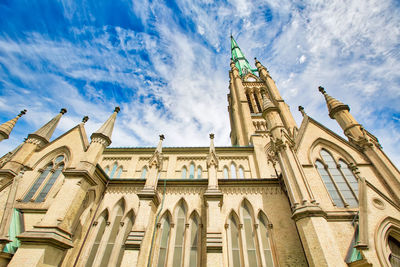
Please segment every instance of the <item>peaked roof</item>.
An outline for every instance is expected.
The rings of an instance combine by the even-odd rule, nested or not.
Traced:
[[[248,61],[242,52],[232,35],[231,37],[231,57],[233,61],[238,69],[241,76],[246,74],[250,72],[254,74],[255,74],[256,69],[252,69]]]
[[[92,139],[96,136],[100,136],[106,139],[108,143],[107,146],[111,144],[111,137],[113,130],[117,114],[119,113],[120,109],[119,107],[115,107],[113,114],[109,117],[105,123],[95,132],[91,135]]]
[[[59,114],[58,114],[52,119],[35,132],[34,133],[29,135],[31,137],[38,137],[46,141],[46,143],[48,143],[58,124],[63,114],[64,114],[68,111],[64,108],[62,108]]]
[[[8,139],[11,132],[19,118],[25,114],[26,114],[26,110],[23,110],[14,118],[0,125],[0,134],[4,136],[4,139]]]

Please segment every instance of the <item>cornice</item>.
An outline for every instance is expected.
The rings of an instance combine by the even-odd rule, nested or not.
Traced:
[[[154,153],[155,147],[136,147],[138,148],[130,147],[122,147],[120,148],[106,148],[103,153],[104,156],[107,156],[111,154],[133,154],[131,153],[138,154],[143,154]],[[171,153],[203,153],[208,154],[209,150],[209,147],[163,147],[163,154]],[[222,153],[227,152],[225,153],[244,152],[254,152],[254,146],[246,146],[234,147],[228,146],[230,147],[215,147],[217,154]]]

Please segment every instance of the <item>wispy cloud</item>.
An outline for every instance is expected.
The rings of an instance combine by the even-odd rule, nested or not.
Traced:
[[[5,122],[23,108],[30,110],[17,125],[10,139],[0,144],[0,151],[4,153],[20,143],[27,134],[34,131],[58,112],[61,107],[69,108],[54,136],[59,135],[79,122],[85,114],[91,117],[86,126],[89,135],[99,127],[111,113],[115,105],[121,106],[113,139],[113,146],[141,146],[156,145],[158,133],[166,134],[165,146],[208,146],[208,133],[215,132],[217,145],[229,145],[229,125],[227,105],[229,59],[230,55],[229,36],[232,32],[249,60],[256,56],[266,65],[285,99],[291,107],[299,124],[302,117],[295,111],[298,105],[304,105],[308,114],[337,132],[342,133],[335,122],[329,119],[322,96],[317,91],[318,85],[323,85],[329,93],[351,106],[353,115],[370,131],[378,136],[388,154],[399,164],[399,135],[400,93],[400,28],[399,5],[393,1],[282,1],[188,1],[182,0],[159,2],[146,1],[82,2],[63,0],[42,5],[40,1],[0,3],[0,47],[0,119]]]

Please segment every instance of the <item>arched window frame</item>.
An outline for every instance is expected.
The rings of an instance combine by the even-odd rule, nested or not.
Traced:
[[[196,265],[194,266],[202,266],[200,265],[201,259],[201,226],[202,226],[201,222],[200,217],[196,211],[194,211],[189,218],[187,226],[187,234],[186,238],[188,246],[187,244],[185,247],[185,259],[184,266],[193,266],[191,261],[193,260],[192,256],[194,256],[197,258],[195,259]],[[195,232],[195,227],[197,227],[197,236],[192,235],[194,230]],[[193,239],[196,237],[197,238],[197,242],[193,243]],[[195,247],[195,254],[191,253],[193,252],[193,244]],[[197,221],[197,226],[196,224]]]
[[[240,267],[244,266],[243,256],[242,237],[241,231],[242,225],[237,215],[232,211],[228,216],[228,220],[225,226],[228,248],[228,260],[229,264],[227,265],[234,267]],[[235,262],[234,259],[235,257],[233,253],[233,243],[235,243],[237,242],[239,262]],[[232,232],[235,230],[237,234],[237,236],[232,237]],[[235,229],[232,228],[235,227]]]
[[[195,177],[195,166],[194,162],[191,162],[189,166],[189,179],[194,179]]]
[[[196,175],[197,179],[201,179],[202,177],[202,168],[199,164],[199,166],[197,166],[197,174]]]
[[[155,261],[153,266],[162,267],[166,267],[168,263],[170,251],[171,244],[171,230],[173,226],[173,224],[169,212],[166,212],[163,216],[160,221],[157,225],[157,234],[158,232],[157,242],[159,245],[157,253],[154,253],[154,255]],[[165,251],[163,262],[160,261],[161,250]],[[166,248],[162,247],[162,241],[166,241],[164,243],[165,247]],[[168,229],[165,229],[166,226],[168,226]],[[163,240],[164,237],[167,240]]]
[[[180,200],[175,208],[174,213],[174,225],[171,230],[170,250],[169,254],[171,259],[167,261],[168,265],[174,267],[179,267],[183,265],[185,249],[188,235],[187,232],[187,227],[189,226],[187,223],[187,206],[184,200]],[[179,259],[179,254],[176,253],[180,250],[180,262]],[[179,213],[181,210],[183,214],[179,215]],[[181,243],[179,246],[177,242]]]
[[[24,196],[21,201],[24,202],[44,202],[58,180],[61,175],[62,177],[62,172],[65,168],[67,159],[65,154],[59,154],[54,157],[51,161],[46,164],[44,168],[39,169],[39,175],[34,181],[27,191],[25,192]]]
[[[249,202],[245,199],[242,203],[240,207],[240,223],[244,226],[240,228],[242,239],[242,244],[243,254],[242,252],[244,262],[246,262],[245,266],[258,266],[260,263],[260,255],[258,241],[257,229],[255,227],[255,220],[253,211],[251,206]],[[256,260],[255,264],[250,262],[250,257],[249,252],[254,251],[254,259]]]
[[[229,179],[230,175],[230,172],[228,167],[226,166],[224,166],[223,171],[223,175],[224,179]]]
[[[354,190],[354,185],[349,182],[349,179],[354,179],[356,182],[356,179],[349,169],[347,162],[340,157],[339,162],[343,162],[343,164],[346,164],[346,169],[350,171],[350,173],[344,172],[337,160],[327,149],[323,148],[319,152],[319,157],[315,162],[320,162],[323,166],[325,171],[328,175],[338,194],[343,205],[345,208],[350,207],[356,207],[355,205],[351,206],[348,202],[344,196],[332,174],[328,165],[325,161],[322,154],[323,151],[327,153],[331,158],[336,167],[336,169],[341,176],[345,183],[353,198],[354,198],[354,202],[358,204],[358,194]],[[325,182],[323,182],[326,189],[331,200],[334,206],[341,206],[341,203],[336,203],[330,193]],[[318,173],[323,181],[322,176],[316,163],[315,168],[317,169]],[[352,177],[348,176],[352,174]]]
[[[120,249],[122,249],[127,235],[130,231],[132,227],[129,228],[130,220],[133,225],[133,211],[131,210],[126,214],[126,202],[124,198],[122,198],[115,204],[106,222],[105,230],[101,235],[97,251],[93,252],[91,250],[89,258],[91,257],[86,263],[86,267],[95,266],[116,266],[117,261],[121,260],[121,253]],[[97,240],[99,234],[97,231],[96,236]]]
[[[181,177],[182,179],[186,179],[187,177],[187,167],[184,165],[181,170]]]
[[[141,171],[141,177],[140,175],[141,179],[146,179],[147,178],[147,174],[148,170],[147,166],[144,166]]]
[[[245,173],[244,169],[242,165],[240,165],[238,169],[238,178],[241,179],[245,179]]]
[[[237,167],[235,163],[233,162],[231,162],[230,169],[230,178],[233,179],[237,179],[238,175],[237,172]]]
[[[273,237],[272,232],[272,225],[269,221],[266,215],[261,211],[260,211],[257,217],[258,226],[257,229],[257,236],[259,241],[260,255],[262,263],[262,266],[272,267],[276,265],[275,258],[276,260],[276,255]],[[269,255],[265,254],[269,253]]]

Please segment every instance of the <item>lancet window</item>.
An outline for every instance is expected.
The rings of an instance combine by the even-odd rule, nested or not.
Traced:
[[[167,266],[178,267],[186,266],[193,267],[200,266],[200,250],[201,246],[200,244],[201,240],[200,235],[200,218],[196,212],[193,212],[191,216],[187,220],[187,208],[183,200],[181,200],[175,210],[174,222],[172,223],[169,216],[167,214],[162,218],[158,232],[159,252],[154,254],[157,261],[157,267],[163,267]]]
[[[355,177],[349,168],[347,163],[340,159],[338,165],[331,154],[327,150],[323,149],[320,151],[321,159],[316,160],[316,167],[335,205],[339,207],[345,207],[349,206],[353,207],[358,205],[358,199],[357,201],[358,191],[358,183]]]
[[[201,166],[198,166],[197,169],[197,178],[200,179],[202,178],[202,170]]]
[[[257,219],[257,224],[255,224],[255,219],[250,210],[250,204],[246,201],[244,201],[241,206],[240,210],[241,218],[237,217],[233,211],[230,215],[226,227],[226,233],[228,242],[229,260],[229,266],[239,267],[244,266],[262,266],[273,267],[274,263],[272,249],[272,241],[270,237],[270,228],[266,216],[261,211]]]
[[[189,167],[189,178],[192,179],[194,178],[195,171],[195,167],[194,163],[191,163]]]
[[[388,240],[388,244],[390,251],[389,260],[390,264],[394,267],[400,267],[400,243],[397,239],[390,235],[389,234]]]
[[[194,179],[196,178],[201,179],[202,177],[202,170],[201,166],[197,166],[197,168],[195,167],[195,163],[193,162],[189,164],[189,169],[185,166],[182,167],[181,174],[181,178],[185,178]]]
[[[119,166],[118,168],[118,164],[119,163],[115,162],[112,167],[110,172],[109,173],[109,169],[108,165],[105,169],[105,171],[109,176],[109,178],[120,178],[121,175],[123,170],[122,166]]]
[[[89,255],[86,265],[87,267],[94,266],[119,266],[121,263],[123,254],[124,244],[134,222],[133,212],[131,211],[124,216],[125,212],[125,206],[123,200],[120,200],[111,213],[111,217],[110,219],[106,210],[99,217],[96,223],[94,230],[97,231]]]
[[[33,184],[28,192],[22,200],[22,202],[34,201],[35,202],[43,202],[51,189],[61,174],[65,166],[65,155],[60,155],[55,158],[49,163],[47,165]]]
[[[141,176],[142,179],[145,179],[147,176],[147,168],[145,165],[142,169]]]

